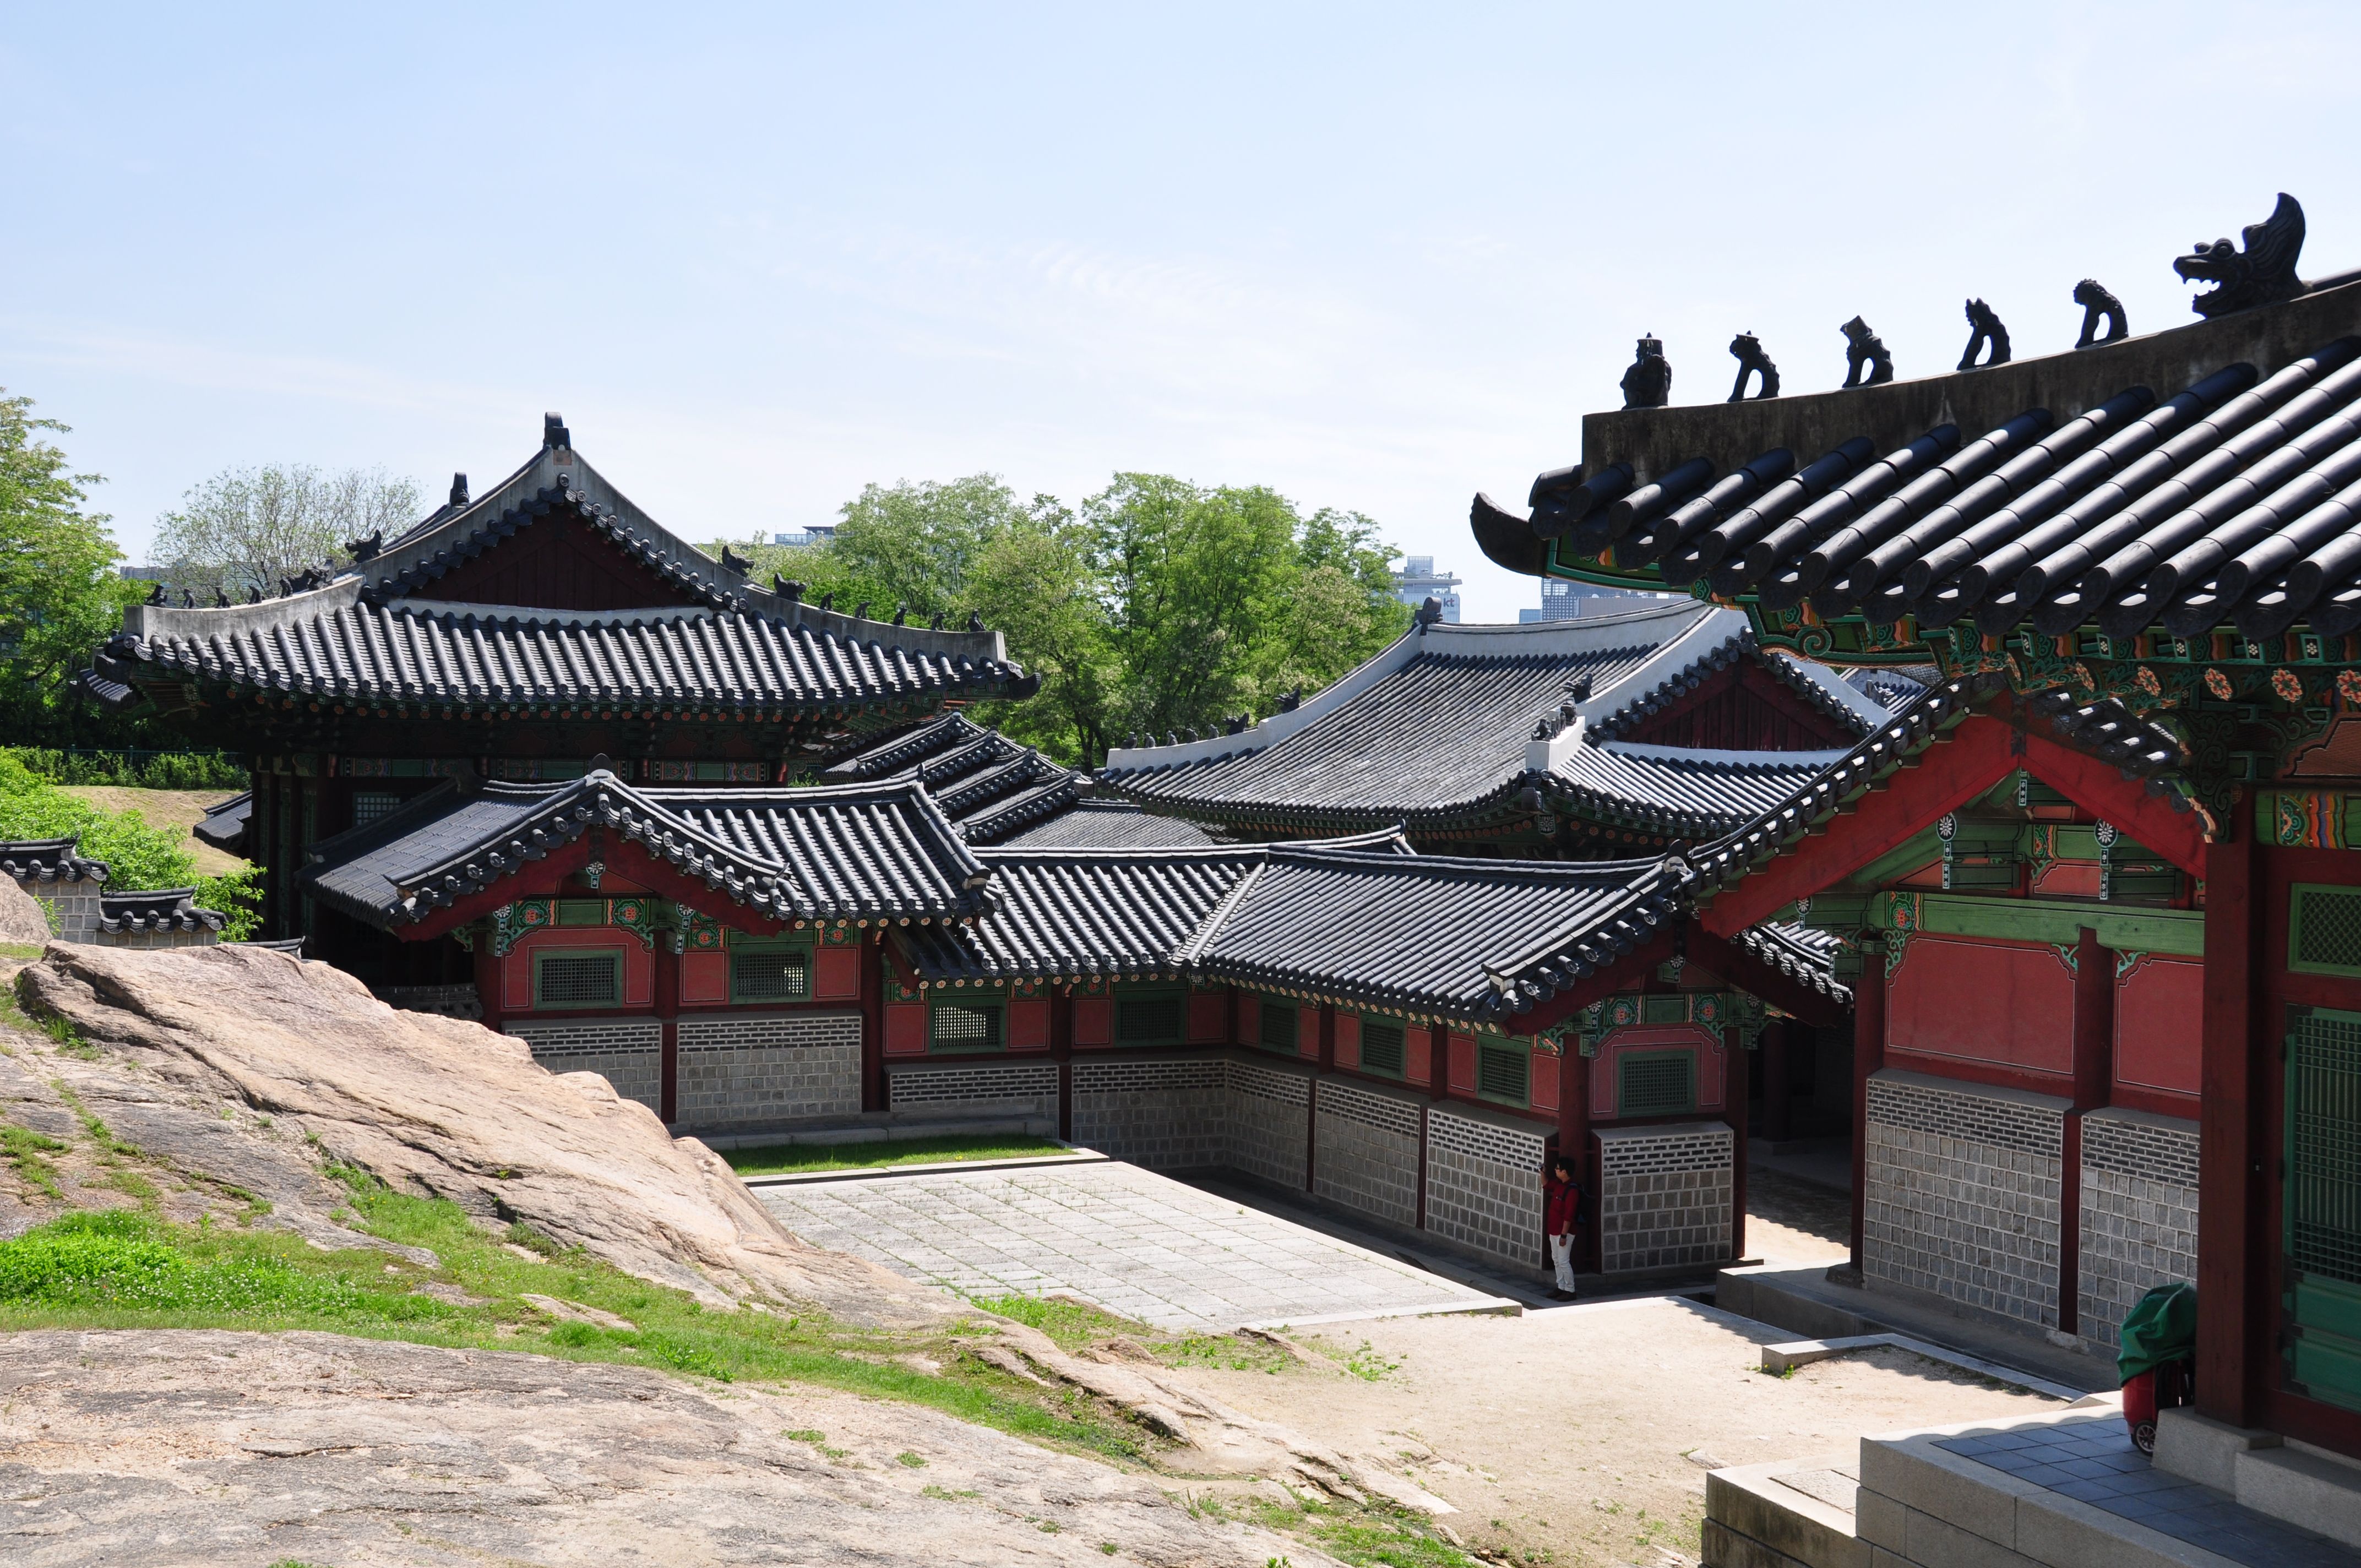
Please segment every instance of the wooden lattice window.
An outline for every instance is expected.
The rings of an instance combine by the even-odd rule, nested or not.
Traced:
[[[1360,1024],[1360,1060],[1363,1069],[1375,1073],[1397,1077],[1402,1076],[1405,1065],[1405,1026],[1398,1021],[1371,1018],[1365,1015]]]
[[[930,1039],[935,1049],[950,1051],[998,1049],[1003,1042],[1003,1006],[997,1002],[961,1002],[936,1003],[930,1014]]]
[[[1115,1038],[1117,1045],[1150,1045],[1176,1043],[1184,1036],[1185,1001],[1178,992],[1117,997],[1115,1003]]]
[[[2287,1040],[2284,1212],[2286,1267],[2292,1331],[2284,1341],[2290,1377],[2312,1398],[2361,1410],[2361,1014],[2301,1008],[2292,1010]]]
[[[2361,887],[2298,883],[2291,889],[2289,969],[2295,971],[2361,977]]]
[[[1258,1042],[1266,1048],[1291,1053],[1298,1050],[1299,1011],[1293,1003],[1265,1000],[1260,1003]]]
[[[586,1008],[616,1006],[621,1003],[622,953],[615,949],[559,949],[536,952],[533,957],[534,1005],[538,1008]]]
[[[1696,1052],[1680,1048],[1676,1050],[1627,1052],[1617,1059],[1618,1115],[1628,1118],[1686,1113],[1696,1109]]]
[[[1528,1050],[1521,1046],[1488,1040],[1477,1041],[1477,1086],[1480,1096],[1522,1105],[1529,1100],[1530,1062]]]
[[[730,989],[733,1003],[751,1003],[805,1000],[810,995],[810,962],[807,951],[802,947],[766,948],[733,948],[730,953]]]

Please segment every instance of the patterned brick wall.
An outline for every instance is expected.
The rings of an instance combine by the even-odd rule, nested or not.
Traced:
[[[18,886],[41,903],[51,929],[58,938],[68,942],[87,943],[94,940],[100,917],[99,883],[90,882],[68,883],[18,880]]]
[[[1602,1168],[1598,1203],[1602,1268],[1606,1272],[1725,1261],[1731,1257],[1734,1135],[1721,1123],[1686,1123],[1598,1131]]]
[[[939,1115],[1015,1113],[1054,1121],[1058,1112],[1058,1069],[1053,1062],[1031,1062],[920,1069],[906,1067],[888,1072],[888,1099],[892,1110]]]
[[[481,998],[478,987],[471,982],[453,984],[391,986],[376,990],[373,993],[390,1007],[467,1020],[478,1020],[482,1017]]]
[[[1865,1146],[1863,1265],[1865,1273],[2026,1321],[2053,1327],[2057,1324],[2061,1159],[2065,1100],[1888,1069],[1870,1078]]]
[[[535,1061],[552,1072],[592,1071],[604,1075],[620,1096],[636,1101],[661,1114],[661,1025],[653,1019],[586,1020],[509,1025],[503,1032],[526,1041]]]
[[[1546,1134],[1506,1128],[1435,1104],[1428,1112],[1427,1229],[1530,1269],[1542,1255],[1542,1163]]]
[[[861,1019],[857,1014],[795,1014],[684,1018],[677,1025],[678,1070],[676,1112],[682,1127],[707,1130],[810,1117],[855,1114],[861,1111]]]
[[[1404,1226],[1416,1224],[1420,1110],[1417,1103],[1333,1079],[1321,1083],[1317,1097],[1312,1190],[1323,1196]]]
[[[1227,1162],[1230,1097],[1225,1061],[1215,1059],[1076,1062],[1071,1066],[1071,1141],[1120,1159],[1159,1169],[1213,1168]]]
[[[1227,1070],[1231,1118],[1227,1164],[1234,1168],[1298,1190],[1305,1188],[1310,1106],[1309,1078],[1233,1061]]]
[[[2199,1132],[2193,1122],[2120,1109],[2089,1112],[2082,1120],[2080,1272],[2077,1293],[2080,1332],[2086,1340],[2115,1346],[2122,1317],[2147,1289],[2168,1281],[2195,1279]]]
[[[219,942],[219,934],[207,928],[192,931],[175,930],[115,933],[95,928],[84,940],[97,945],[137,950],[190,948],[215,945]]]

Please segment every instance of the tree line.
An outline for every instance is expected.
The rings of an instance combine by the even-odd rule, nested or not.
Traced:
[[[1367,516],[1330,508],[1307,512],[1267,487],[1202,487],[1169,476],[1126,473],[1072,506],[1047,494],[1022,498],[996,476],[870,486],[841,508],[831,538],[813,545],[731,541],[764,583],[775,573],[843,609],[958,625],[973,616],[1005,635],[1009,656],[1042,679],[1036,697],[985,705],[977,716],[1066,762],[1093,767],[1128,739],[1210,733],[1332,682],[1402,631],[1411,612],[1393,597],[1389,548]],[[108,517],[87,505],[97,475],[76,472],[52,437],[67,429],[0,389],[0,743],[45,747],[179,749],[186,739],[67,696],[71,676],[118,625],[124,609],[154,593],[170,603],[219,604],[270,596],[305,570],[347,560],[347,543],[377,532],[389,539],[423,515],[418,486],[384,471],[269,465],[225,470],[196,484],[159,522],[154,551],[163,581],[126,580]]]
[[[1024,499],[989,473],[950,481],[872,485],[841,509],[831,536],[819,543],[781,546],[757,538],[732,547],[752,557],[761,582],[778,575],[841,609],[958,625],[972,615],[1004,634],[1010,657],[1042,679],[1036,697],[983,705],[977,717],[1067,762],[1093,767],[1129,739],[1207,733],[1275,710],[1283,693],[1311,691],[1330,683],[1402,632],[1411,612],[1394,597],[1388,546],[1368,517],[1329,508],[1307,513],[1267,487],[1201,487],[1170,476],[1120,473],[1106,488],[1071,507],[1048,494]]]

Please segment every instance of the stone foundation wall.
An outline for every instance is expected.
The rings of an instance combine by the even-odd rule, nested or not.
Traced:
[[[1411,1227],[1417,1221],[1421,1111],[1417,1102],[1334,1080],[1322,1082],[1317,1092],[1312,1189],[1320,1195],[1396,1223]]]
[[[1689,1123],[1626,1128],[1601,1128],[1596,1135],[1600,1149],[1599,1238],[1604,1272],[1722,1262],[1732,1257],[1734,1136],[1730,1128],[1719,1123]]]
[[[128,932],[113,933],[94,928],[85,940],[96,945],[136,950],[148,950],[191,948],[217,945],[220,934],[210,929]]]
[[[593,1071],[606,1077],[617,1093],[661,1113],[662,1037],[660,1023],[652,1018],[574,1020],[507,1025],[503,1032],[526,1042],[535,1061],[552,1072]]]
[[[1218,1058],[1194,1060],[1075,1060],[1071,1066],[1071,1141],[1115,1158],[1159,1169],[1213,1168],[1227,1163],[1231,1101],[1225,1060]]]
[[[906,1067],[888,1069],[888,1104],[896,1113],[949,1117],[1022,1116],[1036,1122],[1047,1121],[1054,1131],[1059,1107],[1058,1067],[1053,1062],[1037,1061],[926,1069]]]
[[[1300,1190],[1306,1186],[1305,1155],[1308,1147],[1311,1080],[1305,1076],[1234,1061],[1226,1068],[1231,1113],[1227,1164],[1234,1168]]]
[[[1950,1299],[2042,1326],[2058,1324],[2061,1162],[2066,1100],[1886,1069],[1870,1078],[1865,1131],[1863,1268],[1868,1276],[1941,1294]]]
[[[861,1016],[850,1014],[737,1014],[682,1018],[677,1025],[677,1124],[690,1130],[713,1130],[805,1118],[857,1114],[861,1110]]]
[[[1547,1133],[1502,1126],[1437,1102],[1428,1110],[1426,1228],[1529,1270],[1539,1264],[1542,1252],[1542,1163]]]
[[[2077,1294],[2079,1332],[2102,1345],[2117,1345],[2120,1321],[2132,1305],[2151,1287],[2172,1281],[2194,1281],[2196,1257],[2199,1131],[2194,1122],[2123,1109],[2089,1112],[2081,1120],[2080,1269]]]

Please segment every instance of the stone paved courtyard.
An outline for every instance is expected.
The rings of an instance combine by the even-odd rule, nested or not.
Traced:
[[[1470,1308],[1488,1299],[1477,1292],[1387,1257],[1133,1166],[1108,1163],[758,1187],[757,1193],[788,1228],[813,1245],[856,1253],[902,1272],[973,1296],[1070,1292],[1109,1310],[1168,1329],[1228,1330],[1245,1322]]]

